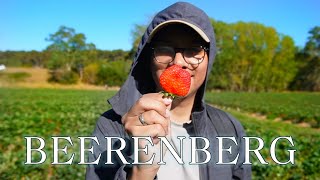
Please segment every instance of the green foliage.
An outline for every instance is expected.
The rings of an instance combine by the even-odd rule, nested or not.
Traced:
[[[98,81],[97,73],[98,75],[99,67],[100,65],[96,63],[91,63],[93,64],[90,64],[84,68],[83,77],[82,81],[88,84],[98,84],[97,79]]]
[[[47,48],[46,51],[50,52],[51,56],[48,64],[48,68],[53,71],[61,71],[59,72],[53,72],[52,75],[57,75],[60,77],[53,77],[49,80],[63,83],[74,82],[76,76],[72,73],[67,71],[72,71],[79,74],[80,78],[82,78],[82,71],[84,66],[90,62],[90,58],[95,58],[96,54],[95,45],[91,43],[86,43],[86,38],[84,34],[80,33],[76,33],[74,29],[69,27],[61,26],[58,31],[53,34],[50,34],[46,40],[52,42]],[[59,74],[62,74],[61,79]]]
[[[56,51],[54,52],[47,50],[41,52],[35,51],[0,51],[0,64],[4,64],[8,67],[42,67],[52,69],[57,69],[65,66],[68,56],[63,52],[58,52]],[[82,61],[84,66],[93,63],[112,61],[123,60],[131,60],[129,57],[129,52],[120,49],[118,50],[101,50],[89,49],[79,52],[78,51],[79,56],[75,56],[76,58],[74,67],[76,68]]]
[[[241,91],[260,91],[285,90],[296,74],[296,65],[294,59],[295,49],[293,40],[288,36],[278,34],[274,28],[266,27],[261,24],[255,23],[249,23],[239,22],[232,24],[212,20],[212,24],[215,29],[217,44],[217,55],[214,66],[213,64],[212,76],[209,80],[208,88],[211,89],[215,88],[228,90]]]
[[[62,69],[58,70],[52,71],[50,73],[51,75],[49,79],[47,80],[50,82],[54,82],[64,84],[73,84],[77,83],[79,78],[77,74],[75,72],[67,70],[63,70]]]
[[[83,82],[96,85],[118,86],[122,85],[126,79],[129,72],[130,64],[128,61],[124,61],[120,60],[121,61],[116,61],[104,63],[96,63],[90,64],[84,68],[84,75]]]
[[[12,73],[2,72],[0,70],[0,79],[4,81],[5,82],[18,82],[23,81],[27,78],[31,76],[29,73],[23,72],[16,72]]]
[[[231,110],[227,110],[239,120],[245,128],[247,136],[261,137],[264,141],[264,148],[260,152],[262,156],[269,164],[263,166],[252,152],[250,159],[253,164],[252,168],[253,172],[253,179],[263,180],[266,179],[277,179],[281,180],[284,179],[317,179],[320,175],[319,169],[320,165],[320,155],[319,151],[320,145],[320,135],[319,131],[308,128],[298,127],[294,125],[285,123],[270,121],[264,121],[251,118],[236,111]],[[295,150],[295,164],[279,165],[275,164],[271,158],[270,153],[270,146],[272,141],[279,136],[291,136],[294,143],[294,147],[291,146],[288,141],[284,140],[277,143],[276,150],[276,155],[279,161],[285,162],[289,160],[289,155],[288,150]],[[257,147],[257,142],[253,142],[249,144],[251,148]]]
[[[62,52],[57,52],[59,51],[51,53],[50,52],[51,56],[50,59],[47,65],[47,68],[54,71],[56,70],[63,69],[65,66],[66,57],[64,53]]]
[[[97,73],[97,84],[101,85],[116,86],[121,86],[125,81],[126,80],[130,69],[131,63],[130,61],[114,61],[112,62],[101,64]]]
[[[309,32],[310,36],[308,37],[308,41],[305,46],[304,50],[309,56],[314,57],[320,57],[320,26],[314,26]]]
[[[132,47],[129,53],[129,57],[132,58],[133,58],[138,49],[138,46],[144,33],[147,28],[147,25],[141,25],[135,24],[133,30],[131,31],[132,39]]]
[[[112,61],[125,60],[129,60],[128,57],[128,53],[130,52],[119,49],[116,49],[118,50],[113,50],[111,51],[107,50],[101,51],[103,50],[97,50],[97,58],[104,61]]]
[[[60,90],[52,89],[10,89],[0,88],[0,132],[0,179],[84,179],[85,171],[86,166],[77,165],[80,159],[79,154],[79,146],[78,136],[90,136],[95,126],[96,121],[102,112],[106,111],[110,106],[106,104],[105,100],[115,94],[115,92],[109,91]],[[317,179],[319,176],[320,156],[319,152],[320,146],[320,136],[318,131],[310,128],[303,128],[290,124],[279,122],[257,120],[246,116],[241,113],[234,111],[230,111],[235,117],[241,121],[244,126],[248,136],[257,136],[263,138],[266,147],[261,152],[262,155],[270,165],[261,165],[254,156],[250,158],[253,163],[253,179]],[[23,165],[26,160],[25,141],[24,136],[36,136],[43,137],[46,143],[45,150],[47,154],[47,159],[45,163],[40,165]],[[68,155],[60,154],[60,162],[67,161],[70,157],[71,153],[76,153],[75,158],[72,165],[49,165],[52,161],[52,136],[71,136],[74,146],[67,145],[68,143],[62,142],[61,147],[68,146]],[[288,161],[288,154],[286,153],[288,149],[295,149],[295,165],[275,165],[270,158],[269,149],[272,140],[279,136],[292,136],[295,147],[290,147],[285,141],[277,146],[277,156],[279,160]],[[305,106],[309,106],[308,102],[301,101]],[[255,147],[256,143],[252,141],[251,148]],[[227,99],[230,95],[222,97]],[[90,148],[88,142],[86,147]],[[287,93],[294,96],[295,94]]]
[[[92,91],[41,89],[4,89],[0,88],[0,143],[0,179],[83,179],[85,174],[85,166],[76,164],[80,161],[79,152],[79,145],[78,136],[91,136],[96,121],[100,114],[111,107],[106,104],[105,100],[113,95],[115,92],[107,91]],[[71,136],[75,146],[68,145],[68,155],[72,152],[76,153],[74,161],[72,166],[66,165],[49,165],[53,160],[52,150],[53,151],[51,136]],[[47,160],[44,164],[38,165],[24,165],[26,158],[25,136],[38,136],[44,138],[46,143]],[[67,161],[70,157],[61,153],[60,162]],[[61,148],[68,144],[62,142]]]
[[[74,29],[63,26],[55,33],[50,35],[47,40],[53,43],[47,47],[47,52],[50,52],[51,57],[47,67],[52,70],[52,76],[49,81],[52,81],[62,83],[76,83],[78,78],[75,73],[77,73],[81,81],[91,84],[100,85],[119,86],[124,82],[129,70],[127,58],[128,58],[128,52],[122,50],[106,51],[96,50],[94,44],[87,44],[86,41],[85,35],[81,33],[76,33]]]
[[[84,68],[84,76],[82,81],[86,83],[97,85],[117,86],[121,86],[125,81],[129,72],[131,64],[131,61],[119,60],[115,61],[103,63],[94,63],[90,64]]]
[[[53,43],[47,47],[47,50],[52,51],[75,52],[76,51],[86,50],[90,49],[95,48],[93,44],[87,44],[85,35],[82,33],[76,33],[75,29],[64,26],[60,26],[59,30],[53,34],[50,34],[48,38],[45,39],[48,41]]]
[[[300,64],[300,68],[294,80],[290,85],[290,89],[293,90],[315,91],[320,91],[320,27],[316,26],[309,31],[310,35],[304,49],[300,52],[297,55],[304,61],[299,62]]]
[[[312,91],[320,91],[320,57],[315,57],[309,61],[304,67],[300,69],[299,73],[297,75],[293,85],[292,84],[291,89],[297,90]]]
[[[221,93],[207,93],[206,97],[209,102],[221,106],[230,107],[235,109],[239,109],[245,111],[263,114],[270,118],[274,118],[279,117],[285,120],[289,120],[295,123],[305,122],[309,124],[314,127],[320,127],[320,93],[262,93],[230,92],[223,92]]]
[[[27,67],[44,67],[47,62],[47,58],[48,58],[46,53],[36,51],[32,50],[34,51],[7,51],[1,52],[0,50],[0,64],[3,64],[7,66],[8,67],[22,67],[20,66]]]

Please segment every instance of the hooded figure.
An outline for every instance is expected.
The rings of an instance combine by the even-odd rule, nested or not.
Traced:
[[[93,134],[99,142],[92,141],[93,153],[89,153],[89,162],[99,161],[97,165],[88,165],[86,175],[86,179],[117,179],[138,178],[139,170],[145,179],[162,178],[170,177],[174,179],[251,179],[251,166],[243,165],[244,159],[244,143],[242,138],[245,134],[242,126],[235,118],[223,111],[205,104],[204,99],[205,88],[214,60],[216,52],[216,46],[213,28],[209,18],[202,10],[188,3],[178,2],[166,8],[155,16],[145,32],[138,47],[128,78],[116,95],[107,101],[113,108],[101,115],[97,123]],[[137,165],[124,164],[116,153],[112,156],[113,165],[106,165],[107,160],[107,145],[111,146],[104,137],[121,137],[127,140],[126,147],[122,152],[127,162],[133,162],[132,141],[131,136],[166,136],[179,132],[188,137],[194,136],[209,139],[210,145],[207,149],[211,156],[210,161],[193,166],[192,171],[179,164],[168,169],[165,165],[155,166],[149,169],[150,174],[141,167],[137,169]],[[189,93],[184,97],[172,100],[163,100],[158,92],[162,90],[159,84],[159,77],[162,72],[173,65],[177,65],[191,74],[191,87]],[[231,153],[222,150],[219,157],[219,145],[218,136],[233,136],[238,144],[228,141],[222,144],[220,148],[227,149],[231,146]],[[196,154],[197,162],[203,162],[208,160],[208,155],[204,151],[198,150]],[[195,45],[202,58],[189,57],[191,50]],[[187,107],[185,111],[186,116],[180,115],[184,118],[179,119],[178,111],[182,107]],[[201,150],[205,146],[204,141],[196,141],[196,147]],[[112,141],[111,145],[113,149],[119,148],[119,141]],[[164,59],[163,55],[171,51],[171,59]],[[151,114],[155,117],[159,117],[160,121],[150,118]],[[180,35],[187,39],[177,39]],[[183,149],[190,149],[189,146]],[[191,47],[182,47],[186,45]]]

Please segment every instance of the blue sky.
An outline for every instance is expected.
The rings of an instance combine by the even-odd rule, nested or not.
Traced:
[[[88,42],[94,43],[98,49],[107,50],[120,49],[129,50],[131,47],[131,34],[134,24],[145,24],[155,13],[176,1],[170,0],[148,0],[124,0],[120,1],[108,0],[53,0],[49,1],[39,0],[0,0],[0,15],[1,19],[0,38],[0,50],[44,50],[50,43],[45,41],[49,34],[56,32],[61,25],[74,28],[76,32],[85,34]],[[190,0],[190,2],[202,9],[212,18],[229,23],[240,21],[249,22],[256,22],[273,27],[280,33],[291,36],[294,40],[296,45],[303,47],[308,38],[308,32],[312,27],[320,25],[320,17],[319,13],[320,5],[320,1],[314,0],[267,0],[263,1],[253,0]]]

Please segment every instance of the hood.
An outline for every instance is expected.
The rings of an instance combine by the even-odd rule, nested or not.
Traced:
[[[209,45],[208,63],[206,79],[197,92],[195,102],[193,108],[193,112],[203,110],[204,106],[204,93],[207,82],[214,60],[216,52],[216,46],[215,37],[212,25],[208,16],[200,9],[189,3],[183,2],[178,2],[159,12],[153,19],[147,28],[142,38],[132,64],[130,72],[127,79],[116,95],[108,100],[114,111],[121,116],[125,114],[131,107],[143,94],[155,92],[155,85],[150,70],[150,64],[151,56],[150,51],[147,50],[147,46],[149,37],[155,28],[157,28],[159,24],[163,24],[167,21],[182,21],[187,23],[185,24],[191,24],[202,30],[209,39],[210,40]]]

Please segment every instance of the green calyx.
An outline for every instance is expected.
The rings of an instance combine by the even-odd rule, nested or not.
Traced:
[[[169,98],[173,100],[174,98],[178,97],[178,96],[172,93],[167,92],[163,91],[158,92],[162,94],[163,94],[163,98]]]

